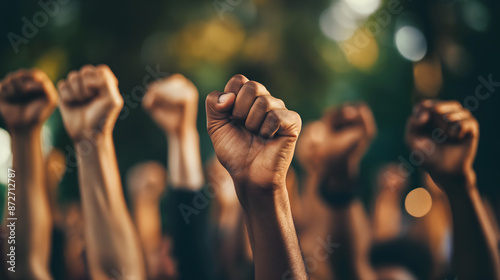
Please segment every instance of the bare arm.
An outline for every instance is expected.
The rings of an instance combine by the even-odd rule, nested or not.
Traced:
[[[321,224],[316,225],[318,234],[322,240],[331,245],[325,248],[320,246],[322,253],[313,255],[318,262],[328,263],[336,279],[375,279],[375,275],[369,264],[368,253],[371,243],[371,237],[369,221],[361,202],[356,199],[356,192],[360,161],[375,134],[376,129],[374,120],[370,110],[366,105],[347,105],[328,111],[321,120],[310,124],[311,129],[305,128],[309,133],[305,135],[300,146],[301,154],[300,159],[306,170],[318,170],[317,178],[316,195],[322,198],[322,203],[328,206],[328,217],[322,222],[328,224],[326,228]],[[308,157],[306,151],[310,153]]]
[[[163,80],[157,82],[151,85],[143,101],[143,106],[150,114],[155,121],[164,131],[167,137],[168,143],[168,166],[171,184],[175,188],[182,188],[190,190],[198,190],[202,188],[204,184],[204,180],[199,143],[199,135],[196,125],[198,106],[198,92],[193,83],[180,74],[175,74]]]
[[[455,270],[459,279],[500,279],[500,259],[498,251],[498,246],[493,227],[489,221],[476,186],[475,175],[472,165],[475,157],[479,136],[479,127],[477,122],[470,112],[462,107],[460,103],[453,101],[440,102],[428,100],[415,106],[414,113],[409,119],[407,127],[407,143],[413,151],[425,156],[423,162],[423,167],[448,196],[453,218],[454,250],[453,254]]]
[[[9,254],[11,245],[15,246],[17,264],[14,272],[9,272],[10,279],[51,279],[49,268],[49,261],[51,242],[52,221],[49,203],[45,185],[44,162],[41,143],[41,129],[43,124],[57,106],[57,93],[52,83],[44,73],[38,70],[21,70],[8,76],[2,83],[0,94],[0,111],[11,133],[12,139],[13,167],[15,177],[11,178],[14,182],[9,187],[15,195],[15,200],[8,199],[8,203],[14,203],[16,221],[6,221],[7,225],[14,224],[16,235],[15,244],[6,245]]]
[[[226,84],[225,93],[213,92],[206,99],[207,115],[207,129],[213,143],[216,154],[222,165],[227,169],[234,181],[236,192],[244,212],[254,257],[256,279],[308,279],[302,258],[292,218],[285,182],[287,173],[301,126],[300,117],[295,113],[286,109],[283,102],[271,96],[264,86],[241,75],[236,75]]]
[[[87,256],[91,273],[93,279],[107,279],[119,276],[135,277],[137,279],[145,279],[144,261],[138,239],[126,206],[117,164],[112,136],[113,127],[123,102],[118,91],[116,79],[109,68],[101,65],[97,67],[91,66],[85,66],[78,72],[74,71],[69,74],[67,81],[60,81],[59,88],[62,99],[61,111],[66,129],[75,144],[77,155],[80,189],[85,220],[85,236],[87,247]]]

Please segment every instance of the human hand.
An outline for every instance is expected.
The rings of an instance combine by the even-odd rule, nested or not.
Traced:
[[[61,97],[62,102],[60,108],[66,130],[71,139],[75,142],[79,142],[87,138],[95,138],[104,135],[111,136],[113,128],[120,111],[123,106],[123,100],[119,92],[118,85],[118,81],[110,69],[107,65],[91,66],[93,65],[87,65],[82,67],[80,71],[71,71],[66,80],[62,80],[58,83],[58,87]]]
[[[52,82],[45,73],[37,69],[26,70],[22,69],[8,75],[0,83],[0,112],[5,122],[8,129],[13,133],[24,131],[30,131],[34,128],[41,127],[57,106],[58,100],[57,92]]]
[[[215,91],[208,95],[206,100],[207,114],[207,129],[217,156],[222,165],[227,169],[235,183],[237,195],[240,199],[250,193],[272,192],[278,189],[285,189],[285,183],[287,171],[293,156],[296,141],[301,129],[301,120],[298,114],[287,109],[282,101],[271,96],[265,87],[259,83],[249,80],[242,75],[235,75],[227,84],[223,93]]]
[[[413,114],[409,119],[407,124],[406,139],[408,145],[413,152],[421,157],[422,166],[438,184],[459,179],[461,180],[473,175],[474,171],[472,166],[476,154],[479,137],[479,124],[472,114],[459,103],[455,101],[439,101],[427,100],[415,105]]]
[[[192,82],[180,74],[175,74],[166,78],[151,85],[146,94],[143,100],[143,106],[157,123],[160,126],[169,134],[181,134],[186,131],[192,129],[196,130],[196,122],[198,107],[198,100],[199,96],[198,91]]]

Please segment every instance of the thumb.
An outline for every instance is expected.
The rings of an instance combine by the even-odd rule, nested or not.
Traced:
[[[231,112],[233,108],[235,102],[236,96],[234,93],[228,93],[213,91],[207,96],[206,101],[207,127],[208,133],[210,135],[218,129],[226,124],[230,121]]]
[[[144,96],[142,101],[142,105],[144,109],[148,110],[152,108],[156,98],[155,94],[154,94],[150,92]]]

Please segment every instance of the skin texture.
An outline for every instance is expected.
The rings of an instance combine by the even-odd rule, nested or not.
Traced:
[[[500,279],[500,259],[494,229],[489,221],[476,186],[475,173],[472,166],[476,153],[479,136],[479,126],[476,120],[469,111],[465,109],[457,101],[438,101],[426,100],[414,106],[414,113],[409,119],[407,125],[407,142],[412,151],[425,155],[423,159],[422,166],[436,183],[446,194],[449,200],[453,219],[454,245],[454,268],[459,279]]]
[[[371,111],[366,104],[349,104],[326,112],[321,121],[321,137],[317,141],[316,152],[313,157],[319,159],[318,167],[320,170],[318,182],[323,189],[324,198],[336,197],[340,195],[355,195],[358,179],[360,161],[376,133],[376,125]],[[354,199],[346,205],[341,207],[334,206],[329,208],[329,223],[323,231],[325,241],[329,238],[335,243],[342,244],[333,252],[324,251],[330,255],[325,261],[331,265],[335,279],[376,279],[374,272],[369,265],[368,252],[371,242],[370,226],[366,212],[359,200]]]
[[[182,188],[192,190],[199,190],[204,184],[204,180],[199,143],[199,136],[196,125],[199,95],[198,91],[192,82],[179,74],[175,74],[151,84],[142,102],[143,107],[166,134],[168,142],[168,165],[171,185],[175,188]]]
[[[51,241],[52,218],[47,191],[41,142],[41,134],[42,125],[56,108],[58,100],[57,92],[53,84],[44,72],[35,69],[27,71],[23,69],[10,74],[0,83],[0,112],[12,137],[13,168],[15,172],[15,201],[8,200],[15,203],[16,208],[15,215],[18,219],[16,223],[16,272],[8,275],[13,279],[51,279],[48,267]]]
[[[60,108],[66,130],[73,141],[76,148],[80,189],[82,200],[82,206],[85,219],[85,237],[87,252],[87,258],[92,279],[107,279],[121,275],[129,275],[139,279],[145,279],[145,271],[140,242],[133,225],[126,206],[117,164],[112,135],[112,131],[119,113],[123,105],[123,100],[119,93],[117,79],[106,65],[96,66],[86,65],[79,71],[73,71],[69,73],[67,79],[59,82],[58,87],[62,101]]]
[[[264,86],[241,75],[235,75],[227,84],[223,92],[214,91],[208,95],[206,100],[207,122],[207,129],[220,163],[227,169],[233,180],[238,198],[242,206],[248,230],[254,258],[256,279],[307,279],[306,273],[293,223],[286,186],[286,175],[293,156],[296,141],[301,129],[301,120],[297,113],[287,110],[282,101],[271,96]]]

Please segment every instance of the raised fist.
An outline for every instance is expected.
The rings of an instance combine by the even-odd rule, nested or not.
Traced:
[[[8,75],[0,83],[0,112],[4,119],[7,127],[12,131],[25,130],[29,130],[35,127],[40,126],[47,120],[57,106],[58,100],[57,92],[52,82],[45,73],[37,69],[28,70],[22,69]]]
[[[317,121],[308,125],[299,139],[297,151],[298,158],[302,165],[308,170],[314,170],[325,173],[346,176],[345,180],[350,180],[357,175],[360,161],[376,133],[376,125],[371,111],[367,105],[361,104],[356,105],[345,105],[326,112],[321,121]]]
[[[293,156],[296,141],[301,130],[301,120],[298,114],[287,109],[282,101],[273,97],[262,84],[252,81],[241,75],[236,75],[230,79],[223,92],[214,91],[207,96],[206,103],[208,133],[212,141],[217,157],[221,163],[229,172],[235,183],[237,193],[240,198],[243,193],[272,191],[278,188],[285,188],[286,175]],[[241,190],[239,186],[246,186]]]
[[[198,91],[192,82],[180,74],[175,74],[158,82],[153,83],[148,90],[143,100],[143,106],[150,114],[155,121],[168,133],[182,133],[185,128],[196,128],[196,122],[198,107]]]
[[[80,71],[71,71],[68,75],[66,80],[62,80],[58,83],[58,87],[62,100],[60,108],[65,127],[70,137],[75,143],[85,139],[97,137],[104,134],[111,134],[118,115],[123,106],[123,100],[118,89],[118,81],[108,66],[104,65],[95,66],[87,65],[82,67]]]
[[[149,161],[140,163],[132,167],[127,173],[127,182],[129,194],[135,199],[145,199],[151,201],[156,201],[160,199],[162,194],[165,190],[165,186],[167,185],[167,173],[165,167],[156,161]]]
[[[427,100],[415,105],[413,114],[410,117],[407,124],[406,139],[408,145],[415,155],[417,159],[422,162],[422,166],[438,184],[445,180],[456,178],[463,178],[473,170],[472,166],[476,153],[479,136],[479,126],[477,121],[467,109],[463,108],[461,104],[455,101],[437,101]]]

